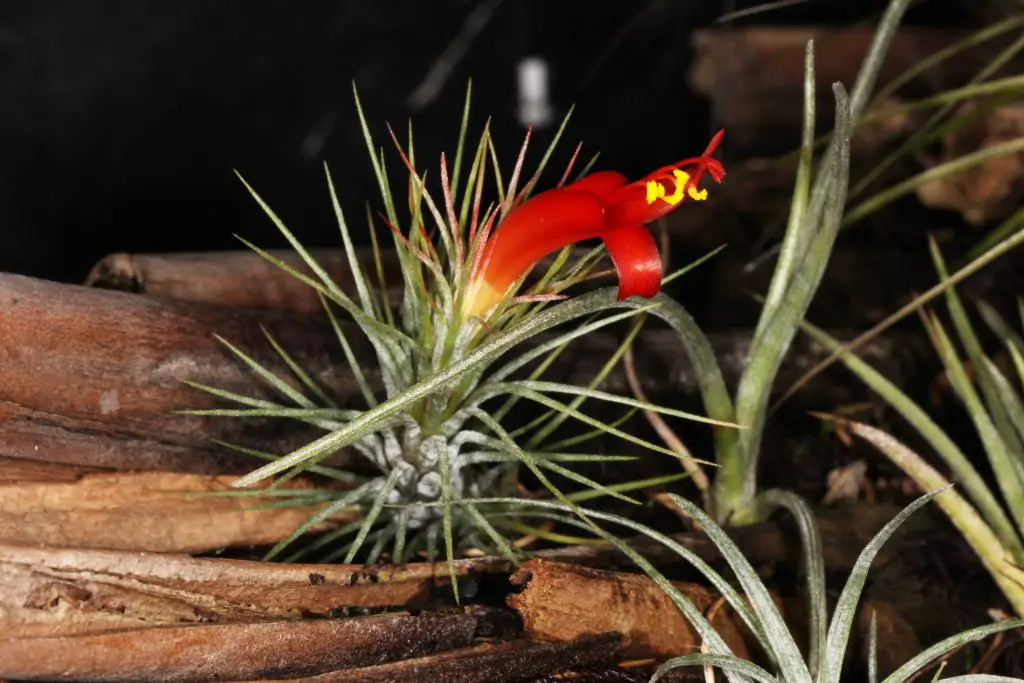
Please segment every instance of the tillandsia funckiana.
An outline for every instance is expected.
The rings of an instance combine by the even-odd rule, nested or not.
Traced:
[[[362,410],[343,409],[271,338],[270,342],[294,376],[279,377],[227,342],[227,347],[284,397],[282,403],[244,396],[205,386],[200,388],[245,407],[194,412],[201,414],[290,418],[315,425],[327,434],[284,456],[249,451],[272,461],[236,482],[244,487],[278,475],[278,483],[306,470],[341,479],[348,489],[287,491],[274,485],[256,493],[281,498],[273,504],[323,504],[322,510],[270,552],[271,558],[309,529],[343,509],[358,508],[361,520],[320,537],[314,547],[347,539],[329,559],[378,561],[386,551],[393,563],[420,553],[434,557],[441,537],[449,560],[468,546],[515,554],[501,530],[472,505],[455,505],[462,500],[514,493],[521,464],[560,502],[574,504],[551,479],[554,474],[584,486],[583,494],[623,497],[630,484],[607,488],[560,463],[629,458],[565,451],[575,440],[543,444],[524,435],[550,434],[554,425],[570,418],[590,427],[591,435],[608,434],[669,455],[673,453],[580,411],[584,400],[597,400],[715,424],[717,434],[735,433],[728,404],[712,399],[726,394],[719,374],[701,380],[711,417],[698,416],[585,387],[541,381],[541,372],[571,341],[588,332],[646,312],[663,319],[682,332],[696,326],[681,307],[659,291],[663,280],[661,255],[646,225],[683,205],[707,198],[706,178],[721,182],[726,172],[713,155],[723,135],[715,135],[702,154],[659,169],[634,183],[615,171],[593,172],[568,182],[579,147],[554,189],[532,194],[564,126],[564,121],[536,171],[526,179],[524,168],[529,132],[506,184],[488,128],[484,128],[463,182],[463,160],[471,99],[468,91],[454,165],[442,154],[435,188],[417,168],[411,128],[406,148],[390,133],[408,175],[407,221],[401,221],[382,152],[375,147],[357,97],[356,103],[384,204],[379,221],[391,231],[402,272],[403,299],[395,311],[389,302],[382,267],[373,281],[355,257],[351,236],[328,171],[327,182],[355,286],[352,297],[336,284],[250,186],[245,186],[308,266],[310,277],[247,242],[259,254],[319,291],[366,407]],[[343,310],[373,346],[382,387],[371,384],[334,313]],[[592,277],[605,251],[618,274],[619,286],[567,297],[564,290]],[[541,419],[512,431],[501,426],[513,403],[528,400],[547,410]],[[343,471],[322,461],[348,446],[366,459],[374,475]],[[531,346],[494,368],[498,358],[543,332],[582,317],[584,323]],[[572,244],[596,237],[602,244],[574,261]],[[553,264],[529,285],[525,281],[539,260],[555,255]],[[710,353],[703,337],[684,346],[691,357]],[[495,201],[483,203],[492,175]],[[373,237],[378,267],[381,254]]]

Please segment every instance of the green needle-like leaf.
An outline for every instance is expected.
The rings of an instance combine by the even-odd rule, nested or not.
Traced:
[[[588,384],[588,389],[594,391],[620,362],[625,353],[631,346],[642,328],[644,318],[639,316],[632,326],[629,332],[616,350]],[[555,416],[533,434],[527,444],[528,448],[535,448],[540,444],[563,423],[567,416],[563,413]],[[579,394],[569,405],[573,410],[578,410],[585,400],[590,397],[590,394]],[[545,390],[538,387],[535,382],[532,388],[542,391]],[[532,376],[530,380],[536,380]]]
[[[356,253],[345,218],[338,199],[333,181],[328,167],[325,162],[324,169],[332,205],[339,228],[350,271],[355,284],[362,308],[365,314],[372,319],[376,320],[375,309],[369,287],[361,265],[356,257]]]
[[[346,508],[358,504],[368,492],[372,481],[344,494],[333,503],[315,515],[310,517],[288,536],[280,541],[265,555],[264,560],[269,561],[278,556],[282,551],[315,526]]]
[[[364,373],[361,365],[355,356],[345,334],[340,325],[326,298],[320,293],[321,302],[328,317],[353,376],[368,406],[372,407],[377,405],[377,401]],[[394,384],[394,378],[391,378],[390,384]]]
[[[821,538],[816,519],[813,512],[804,500],[791,492],[778,490],[769,490],[759,495],[758,502],[772,508],[781,507],[787,510],[796,520],[802,543],[802,552],[804,559],[804,570],[808,587],[808,596],[810,621],[808,668],[812,676],[817,678],[826,654],[825,649],[828,624],[824,554]]]
[[[842,362],[870,388],[880,396],[910,424],[940,456],[952,470],[956,480],[961,483],[985,519],[1005,546],[1012,549],[1019,562],[1024,562],[1024,551],[1013,525],[997,499],[974,466],[937,423],[908,396],[882,374],[851,352],[843,351],[840,356]],[[804,321],[803,330],[828,350],[842,350],[842,344],[818,328]]]
[[[1024,619],[1011,619],[992,624],[977,627],[952,636],[926,649],[914,657],[883,680],[883,683],[905,683],[916,677],[921,670],[944,656],[961,648],[968,643],[978,641],[1003,632],[1024,627]],[[949,682],[966,677],[956,677],[942,680]]]
[[[351,545],[344,560],[344,564],[350,564],[354,559],[380,514],[384,504],[394,488],[401,470],[396,469],[392,470],[388,477],[383,483],[376,495],[371,506],[365,515],[356,538]],[[375,483],[381,481],[375,479]]]
[[[248,366],[262,379],[280,393],[304,408],[313,409],[317,406],[304,395],[292,387],[276,375],[226,340],[218,335],[213,336]]]
[[[327,406],[332,408],[336,407],[335,403],[331,400],[325,392],[310,376],[286,351],[262,324],[261,329],[270,344],[289,368],[295,377]],[[320,300],[325,301],[322,296]]]
[[[755,664],[730,655],[705,654],[701,653],[672,658],[664,663],[658,668],[650,679],[650,683],[656,683],[666,674],[674,669],[693,666],[718,668],[725,672],[737,674],[750,678],[761,683],[778,683],[779,679]]]
[[[883,545],[906,519],[944,490],[928,492],[921,496],[903,510],[878,533],[859,555],[836,605],[826,641],[825,656],[822,665],[821,673],[818,678],[819,683],[839,683],[846,649],[848,645],[859,599],[867,578],[867,573],[875,557]]]
[[[621,493],[634,490],[650,489],[679,481],[690,476],[686,471],[673,474],[660,476],[601,487],[615,493]],[[598,498],[607,494],[600,490],[591,490],[568,494],[568,498],[577,503]],[[538,463],[543,465],[542,460]]]

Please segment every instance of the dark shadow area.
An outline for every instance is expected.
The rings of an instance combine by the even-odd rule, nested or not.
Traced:
[[[692,153],[705,142],[709,127],[706,103],[689,91],[684,77],[691,58],[689,35],[727,11],[741,10],[757,3],[606,2],[526,0],[379,0],[312,0],[308,2],[219,0],[52,2],[8,0],[0,13],[0,270],[79,282],[97,258],[114,251],[144,252],[218,249],[237,247],[232,232],[275,247],[280,241],[231,172],[238,168],[311,246],[336,242],[320,162],[331,163],[344,207],[354,216],[378,199],[352,101],[351,82],[356,81],[378,142],[386,141],[386,120],[401,130],[413,115],[422,164],[435,167],[439,152],[453,148],[466,79],[474,79],[475,124],[490,114],[500,153],[511,159],[525,130],[517,120],[516,66],[525,56],[538,55],[551,65],[550,99],[556,121],[573,102],[578,106],[563,152],[582,139],[590,152],[602,151],[601,165],[635,173]],[[847,24],[868,19],[885,4],[877,0],[811,1],[743,19],[737,23]],[[474,23],[481,26],[431,96],[410,106],[411,97],[458,35]],[[930,0],[911,13],[909,24],[949,26],[965,20],[959,3]],[[553,125],[536,131],[541,142],[549,140]]]

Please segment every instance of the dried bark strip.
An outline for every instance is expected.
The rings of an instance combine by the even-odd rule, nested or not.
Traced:
[[[56,635],[187,622],[219,622],[341,615],[346,607],[373,608],[422,608],[451,599],[448,572],[445,563],[376,567],[357,565],[285,564],[237,560],[194,558],[181,555],[69,549],[50,549],[0,544],[0,634],[26,636]],[[500,560],[456,561],[456,573],[464,579],[480,571],[508,571],[508,562]]]
[[[11,460],[0,461],[0,543],[134,551],[198,553],[229,547],[273,544],[289,535],[308,518],[320,510],[319,506],[260,509],[249,509],[259,500],[251,498],[230,498],[201,495],[229,490],[234,477],[155,472],[91,474],[74,481],[40,482],[10,480],[4,471]],[[345,513],[313,530],[322,531],[355,518],[353,513]],[[300,481],[287,488],[309,487],[310,483]]]
[[[361,667],[470,645],[476,620],[464,614],[413,617],[408,616],[326,620],[299,620],[262,623],[207,624],[142,629],[59,637],[0,639],[0,676],[23,680],[70,681],[223,681],[312,675],[345,667]]]
[[[521,590],[508,596],[508,604],[520,614],[526,631],[541,639],[561,642],[574,640],[586,634],[613,631],[623,635],[619,650],[622,656],[632,658],[654,657],[659,660],[699,652],[702,640],[667,594],[650,579],[639,575],[610,572],[543,560],[529,560],[510,579],[511,584]],[[689,583],[675,583],[676,587],[705,615],[737,656],[748,660],[749,654],[731,610],[703,586]]]
[[[87,286],[148,294],[153,296],[191,302],[308,313],[315,313],[323,310],[316,291],[250,250],[189,253],[147,254],[116,253],[105,257],[92,268],[85,282]],[[310,249],[310,253],[344,292],[355,293],[355,284],[343,249]],[[391,285],[390,295],[400,296],[402,279],[398,260],[394,252],[386,249],[380,254],[386,281]],[[270,250],[271,254],[306,275],[313,276],[295,250]],[[372,251],[363,249],[357,252],[362,264],[370,264],[370,272],[375,274]]]
[[[536,677],[569,673],[578,669],[611,663],[614,658],[619,639],[618,634],[599,634],[564,643],[545,643],[520,640],[496,644],[483,644],[470,648],[366,668],[326,673],[317,676],[293,679],[291,683],[419,683],[423,681],[434,683],[511,683],[531,680]]]
[[[189,379],[254,397],[278,398],[212,336],[217,332],[261,362],[287,376],[287,369],[260,333],[263,324],[315,378],[339,396],[355,396],[358,390],[347,371],[330,328],[321,318],[153,300],[142,296],[55,283],[14,275],[0,275],[0,456],[124,469],[167,470],[205,474],[244,471],[256,465],[255,459],[211,445],[211,438],[246,444],[277,452],[287,452],[322,433],[290,421],[222,419],[179,415],[176,410],[216,406],[218,400],[182,383]],[[357,354],[364,358],[369,351],[353,339]]]
[[[101,468],[70,465],[40,461],[0,457],[0,486],[17,483],[34,482],[39,483],[74,482],[78,481],[88,474],[97,474],[111,471]]]

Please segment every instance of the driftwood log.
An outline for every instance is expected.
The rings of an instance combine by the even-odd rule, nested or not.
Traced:
[[[4,545],[0,547],[0,676],[26,680],[132,681],[137,680],[246,680],[264,677],[326,681],[415,681],[428,674],[452,681],[520,681],[615,661],[619,638],[614,634],[584,636],[571,642],[546,643],[517,638],[521,627],[511,612],[484,607],[469,607],[459,612],[444,609],[417,617],[387,613],[364,617],[351,616],[367,610],[443,608],[450,594],[448,568],[443,564],[414,564],[390,568],[355,565],[305,565],[194,558],[179,555],[48,549]],[[456,562],[456,572],[465,582],[481,571],[508,573],[506,560],[484,558]]]
[[[87,286],[138,293],[175,300],[250,308],[293,311],[304,313],[322,312],[323,308],[317,293],[311,288],[251,250],[162,254],[113,254],[104,258],[93,267],[85,282]],[[311,249],[309,253],[344,292],[355,293],[354,281],[344,252],[339,249]],[[389,285],[389,295],[397,297],[401,292],[401,271],[394,250],[387,247],[381,253],[383,273]],[[308,276],[313,275],[294,250],[270,250],[272,255]],[[372,264],[373,252],[365,249],[359,251],[361,263]],[[368,274],[377,275],[370,264]]]
[[[182,382],[189,379],[250,396],[271,397],[269,391],[213,337],[216,332],[282,373],[288,372],[260,332],[263,326],[314,376],[342,396],[355,395],[357,388],[346,371],[329,327],[321,318],[276,312],[206,306],[50,282],[12,275],[0,276],[0,456],[123,469],[211,473],[240,472],[252,467],[253,459],[211,444],[213,438],[276,452],[286,452],[319,433],[279,422],[254,420],[240,421],[180,415],[177,410],[217,406],[215,399]]]

